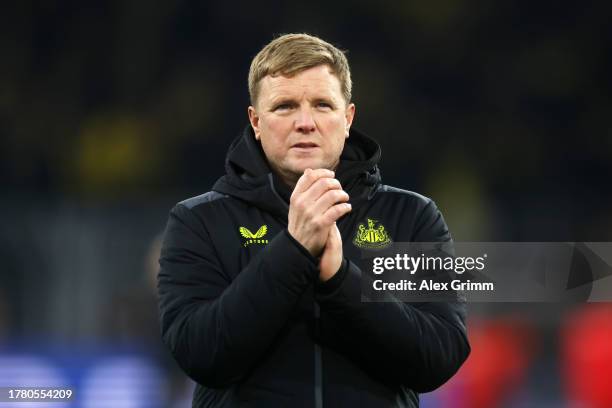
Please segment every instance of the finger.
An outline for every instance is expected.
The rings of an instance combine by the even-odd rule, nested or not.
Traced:
[[[314,169],[307,168],[302,176],[298,180],[295,187],[292,195],[301,193],[308,189],[315,181],[322,177],[329,177],[333,178],[335,174],[333,171],[326,169]]]
[[[334,178],[322,177],[317,180],[306,190],[300,194],[300,199],[312,203],[318,200],[325,193],[330,190],[342,190],[342,186],[338,180]]]
[[[347,202],[349,199],[349,195],[345,191],[341,190],[328,190],[317,200],[310,206],[310,210],[312,214],[317,215],[325,213],[329,208],[336,204]]]
[[[352,209],[351,203],[341,203],[333,206],[328,209],[323,215],[323,223],[331,225],[344,215],[349,213]]]

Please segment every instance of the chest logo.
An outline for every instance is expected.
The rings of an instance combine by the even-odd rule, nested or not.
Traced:
[[[268,244],[268,239],[263,239],[266,234],[268,230],[267,225],[262,225],[257,231],[256,233],[252,233],[249,229],[241,226],[239,229],[241,236],[247,240],[243,244],[244,248],[252,244]]]
[[[389,246],[392,242],[388,232],[382,224],[378,223],[378,226],[376,227],[377,220],[369,218],[367,218],[367,229],[363,223],[358,225],[358,229],[353,240],[354,245],[360,248],[369,249],[380,249]]]

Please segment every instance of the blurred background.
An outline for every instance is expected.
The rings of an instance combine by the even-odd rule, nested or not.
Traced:
[[[21,1],[4,4],[0,16],[0,182],[2,187],[0,241],[0,386],[70,386],[78,392],[74,407],[189,407],[192,384],[180,373],[159,340],[154,280],[160,240],[170,208],[179,200],[207,191],[222,173],[226,148],[247,123],[247,74],[252,57],[278,33],[309,32],[349,51],[357,110],[355,126],[381,143],[383,182],[431,196],[443,211],[456,241],[612,241],[612,23],[612,2],[499,2],[458,0],[350,2],[191,1],[157,2],[126,0],[120,1]],[[612,407],[612,304],[566,302],[543,304],[472,304],[469,322],[473,353],[458,375],[439,390],[422,396],[423,407]]]

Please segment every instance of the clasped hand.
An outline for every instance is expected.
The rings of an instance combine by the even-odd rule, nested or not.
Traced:
[[[290,199],[288,222],[288,230],[292,237],[308,250],[315,257],[320,257],[319,267],[320,271],[319,280],[326,281],[340,269],[343,257],[341,236],[335,221],[352,210],[348,202],[349,196],[342,188],[333,171],[325,169],[307,169],[297,182]]]

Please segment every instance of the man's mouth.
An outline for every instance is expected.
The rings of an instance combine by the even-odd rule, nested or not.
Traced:
[[[310,142],[300,142],[302,143],[297,143],[292,146],[292,148],[302,148],[306,149],[310,148],[314,148],[318,147],[318,145],[314,143]]]

